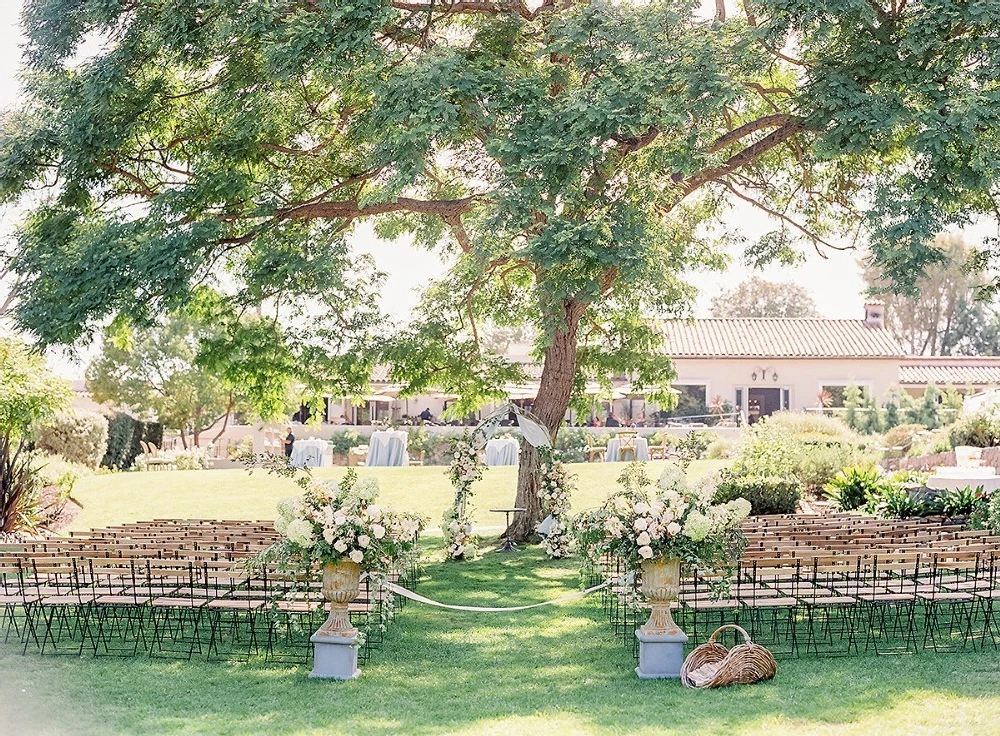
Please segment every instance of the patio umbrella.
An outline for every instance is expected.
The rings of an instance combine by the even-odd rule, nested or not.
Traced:
[[[527,383],[525,384],[506,384],[504,390],[507,394],[508,398],[516,400],[525,399],[531,399],[536,398],[540,387],[538,383]]]

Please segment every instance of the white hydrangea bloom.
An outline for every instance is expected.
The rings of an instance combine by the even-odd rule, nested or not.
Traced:
[[[349,557],[352,561],[358,564],[361,564],[364,558],[364,553],[360,550],[355,549],[350,552]]]
[[[711,518],[697,511],[692,511],[686,518],[683,528],[683,534],[696,542],[704,540],[712,531],[713,525]]]
[[[300,518],[292,520],[288,525],[286,529],[285,536],[293,543],[303,547],[310,547],[315,541],[313,525],[309,521]]]

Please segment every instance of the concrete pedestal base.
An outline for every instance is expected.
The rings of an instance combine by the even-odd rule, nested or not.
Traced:
[[[357,649],[354,645],[356,641],[356,637],[328,636],[315,634],[309,639],[314,645],[314,668],[308,677],[313,678],[344,680],[356,678],[360,673],[357,667]]]
[[[636,636],[639,641],[639,665],[636,669],[637,676],[642,679],[679,678],[684,659],[684,645],[688,640],[688,636],[680,630],[677,634],[663,635],[644,635],[640,630],[636,630]]]

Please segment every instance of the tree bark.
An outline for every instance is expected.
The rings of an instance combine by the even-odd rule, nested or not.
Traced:
[[[586,303],[570,300],[563,303],[563,323],[555,332],[552,342],[545,350],[540,386],[532,413],[548,428],[553,445],[568,409],[577,360],[577,342],[579,322],[586,309]],[[527,509],[515,515],[510,530],[511,538],[518,542],[525,542],[535,535],[537,526],[541,519],[541,505],[538,495],[541,459],[537,450],[522,440],[522,448],[515,506]]]

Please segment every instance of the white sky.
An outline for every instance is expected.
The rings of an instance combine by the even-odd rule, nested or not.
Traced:
[[[861,318],[863,314],[862,282],[857,264],[858,253],[850,251],[831,251],[826,260],[812,253],[805,263],[793,268],[769,267],[762,275],[771,280],[797,282],[811,292],[822,315],[834,318]],[[369,228],[361,228],[354,238],[359,249],[374,253],[388,276],[383,293],[383,308],[397,318],[405,318],[416,302],[419,290],[439,273],[441,265],[436,255],[416,249],[401,241],[392,242],[375,239]],[[14,0],[0,0],[0,108],[7,109],[18,105],[18,71],[22,41]],[[752,272],[735,260],[726,273],[694,273],[689,280],[700,289],[695,315],[706,316],[712,296],[746,278]],[[726,225],[741,230],[750,237],[773,228],[764,215],[748,207],[733,211]],[[53,356],[53,366],[69,378],[81,377],[84,367],[60,356]],[[0,213],[0,237],[6,237],[16,224],[18,214],[9,209]]]

